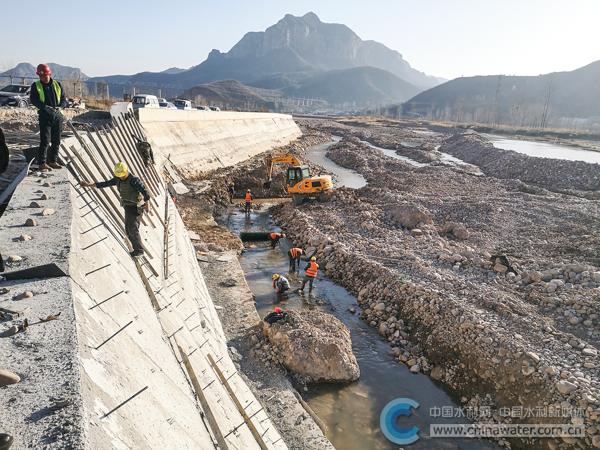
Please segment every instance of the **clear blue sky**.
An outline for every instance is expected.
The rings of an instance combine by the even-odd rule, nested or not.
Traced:
[[[571,70],[600,59],[600,0],[322,0],[318,1],[290,0],[86,0],[33,0],[26,4],[12,1],[2,5],[0,69],[7,69],[19,62],[52,62],[79,67],[89,75],[128,74],[146,70],[155,71],[174,66],[186,68],[202,62],[213,47],[226,52],[248,31],[261,31],[275,23],[287,13],[300,15],[313,10],[323,21],[347,24],[362,38],[376,40],[400,52],[412,66],[429,74],[447,78],[483,74],[512,74],[535,75],[552,71]]]

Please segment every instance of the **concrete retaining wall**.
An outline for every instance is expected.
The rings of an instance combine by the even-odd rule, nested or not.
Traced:
[[[219,111],[139,109],[139,118],[153,147],[157,163],[162,164],[167,157],[185,174],[189,176],[200,172],[233,165],[275,147],[284,145],[300,136],[300,130],[290,115],[263,113],[247,113]]]
[[[82,135],[80,140],[68,139],[62,152],[63,159],[76,161],[68,169],[51,173],[52,184],[44,189],[50,198],[68,198],[56,207],[60,213],[50,217],[69,217],[38,238],[24,256],[36,265],[55,260],[58,253],[67,263],[69,277],[59,278],[43,289],[61,300],[65,327],[39,325],[34,331],[47,330],[45,334],[21,334],[0,340],[0,355],[3,350],[12,355],[10,368],[30,382],[9,386],[0,397],[1,431],[19,435],[16,448],[36,447],[51,442],[58,448],[110,449],[213,449],[217,447],[235,449],[287,449],[276,428],[237,370],[227,346],[227,341],[183,222],[160,177],[156,183],[148,183],[152,177],[132,161],[133,141],[117,146],[114,138],[103,133]],[[154,191],[150,214],[145,214],[141,234],[147,257],[135,260],[129,256],[118,205],[118,194],[114,188],[99,190],[80,187],[80,179],[102,180],[110,177],[111,159],[127,161]],[[58,352],[47,352],[48,364],[30,364],[19,368],[19,361],[31,360],[30,343],[33,337],[51,347],[57,340],[71,342],[67,361],[56,360]],[[48,367],[66,365],[71,368],[68,413],[58,416],[51,410],[53,398],[64,399],[63,370],[48,371]],[[37,397],[37,402],[25,402],[18,411],[12,410],[11,399],[25,396]],[[20,231],[12,223],[4,226],[2,236],[7,240]],[[64,235],[69,244],[56,248],[49,236]],[[60,417],[60,433],[53,425],[42,421],[46,417]],[[194,156],[202,160],[202,152],[188,153],[182,151],[180,161]],[[229,156],[230,162],[246,157],[234,151]],[[33,197],[29,191],[23,197],[21,208]],[[41,426],[31,426],[32,418],[39,418]],[[25,185],[35,190],[37,183],[26,181]],[[49,227],[54,221],[40,217]],[[103,141],[111,151],[98,146]],[[37,301],[35,296],[22,305]],[[221,123],[222,130],[232,126]],[[56,313],[54,308],[43,314]],[[155,121],[154,130],[161,128]]]

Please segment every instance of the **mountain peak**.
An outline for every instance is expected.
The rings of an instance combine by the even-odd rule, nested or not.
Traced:
[[[302,18],[304,21],[314,25],[320,24],[322,23],[318,16],[313,12],[311,11],[302,16]]]

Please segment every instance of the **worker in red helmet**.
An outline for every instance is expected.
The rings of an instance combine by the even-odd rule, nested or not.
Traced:
[[[263,320],[270,325],[271,325],[278,321],[286,319],[288,315],[286,311],[285,313],[280,307],[275,307],[273,311],[268,314]]]
[[[30,92],[30,103],[38,108],[40,136],[40,144],[36,161],[39,166],[39,171],[46,171],[54,169],[59,169],[63,167],[58,160],[58,154],[60,143],[60,139],[63,123],[63,117],[60,112],[60,108],[65,108],[67,104],[63,87],[60,83],[52,78],[52,72],[50,68],[47,64],[39,64],[36,70],[39,80],[32,84]]]

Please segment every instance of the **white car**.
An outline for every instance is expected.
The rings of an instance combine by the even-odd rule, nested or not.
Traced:
[[[170,102],[165,101],[163,102],[159,102],[159,104],[160,108],[167,109],[177,109],[177,108],[174,104]]]
[[[179,99],[175,99],[173,102],[177,109],[186,110],[193,110],[192,105],[190,100]]]
[[[145,108],[160,108],[159,102],[157,97],[154,95],[139,94],[141,95],[135,95],[132,100],[132,105],[134,109]]]

